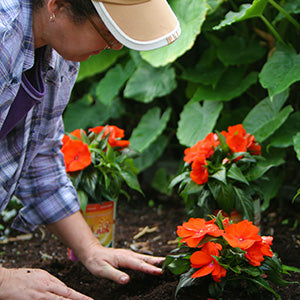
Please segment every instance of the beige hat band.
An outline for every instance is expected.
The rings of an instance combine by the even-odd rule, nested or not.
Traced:
[[[93,1],[100,2],[113,4],[130,5],[140,4],[143,3],[148,2],[151,0],[95,0]]]

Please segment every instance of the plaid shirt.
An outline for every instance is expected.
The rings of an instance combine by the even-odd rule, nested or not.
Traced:
[[[76,192],[65,171],[63,156],[60,150],[64,131],[62,119],[62,114],[68,102],[71,90],[75,82],[78,71],[78,64],[64,60],[56,51],[47,46],[42,66],[42,77],[45,83],[46,94],[41,102],[36,103],[23,120],[4,138],[0,142],[0,212],[4,209],[13,195],[20,199],[24,207],[20,211],[12,227],[25,232],[33,230],[37,225],[53,223],[79,210],[79,205]],[[31,26],[32,10],[31,0],[0,0],[0,125],[1,129],[10,107],[19,89],[22,73],[32,67],[34,63],[34,52],[33,35]]]

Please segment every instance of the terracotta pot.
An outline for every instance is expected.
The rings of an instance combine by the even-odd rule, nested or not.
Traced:
[[[114,247],[115,224],[116,210],[116,206],[114,201],[108,201],[101,204],[89,204],[87,205],[85,214],[83,214],[84,218],[94,234],[102,245],[106,247]],[[68,248],[68,257],[73,261],[77,260],[77,258],[71,249]]]

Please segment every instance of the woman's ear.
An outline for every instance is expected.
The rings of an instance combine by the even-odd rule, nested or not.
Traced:
[[[67,8],[68,4],[63,1],[59,0],[48,0],[47,5],[48,10],[49,14],[49,17],[55,15],[56,17],[59,13],[61,11]]]

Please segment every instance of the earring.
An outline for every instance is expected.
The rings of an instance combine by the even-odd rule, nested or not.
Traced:
[[[51,22],[54,22],[55,20],[55,15],[53,12],[52,14],[49,18],[50,23]]]

